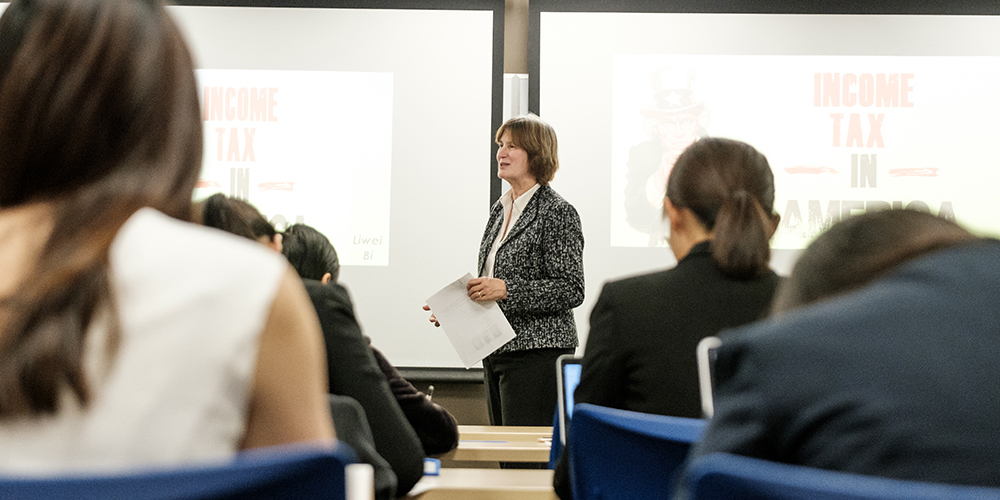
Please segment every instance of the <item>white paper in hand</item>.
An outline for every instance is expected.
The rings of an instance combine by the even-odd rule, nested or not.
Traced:
[[[511,340],[515,338],[515,333],[495,301],[476,302],[469,298],[465,286],[472,277],[469,273],[446,286],[426,301],[457,352],[465,367],[469,368]]]

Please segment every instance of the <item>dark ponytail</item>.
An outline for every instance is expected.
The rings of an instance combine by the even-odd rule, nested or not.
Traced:
[[[689,208],[704,226],[713,233],[712,255],[720,270],[729,277],[740,279],[752,278],[767,273],[770,259],[769,239],[771,230],[774,195],[773,175],[765,157],[754,148],[742,142],[718,138],[706,138],[694,143],[678,159],[668,179],[667,196],[675,206]]]
[[[765,224],[768,218],[756,198],[742,190],[738,190],[725,200],[720,208],[714,228],[715,236],[712,245],[713,258],[725,274],[735,277],[750,277],[758,275],[767,270],[770,258],[769,231]]]

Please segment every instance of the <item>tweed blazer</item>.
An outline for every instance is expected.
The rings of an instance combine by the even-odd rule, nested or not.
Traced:
[[[572,309],[582,304],[584,297],[583,247],[584,241],[580,219],[576,209],[549,186],[539,187],[498,249],[494,265],[494,277],[505,281],[508,298],[497,301],[511,325],[517,337],[500,348],[496,353],[542,348],[574,348],[579,344]],[[483,274],[486,257],[503,224],[503,207],[499,200],[492,207],[479,252],[479,275]]]

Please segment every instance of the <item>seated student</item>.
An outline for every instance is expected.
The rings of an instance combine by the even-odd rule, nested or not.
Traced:
[[[672,269],[606,283],[592,311],[580,382],[575,392],[575,402],[664,415],[697,418],[702,417],[697,375],[696,348],[699,341],[726,328],[746,324],[766,315],[779,279],[768,267],[770,255],[769,240],[778,225],[779,216],[773,213],[774,192],[773,175],[765,156],[744,142],[709,137],[693,144],[680,155],[668,178],[663,210],[670,223],[669,245],[678,262]],[[571,496],[565,448],[555,470],[554,485],[560,498],[567,499]]]
[[[284,260],[255,246],[185,222],[202,160],[202,127],[191,58],[178,30],[159,1],[108,0],[85,2],[67,0],[13,1],[0,20],[0,241],[0,474],[31,474],[104,471],[225,459],[244,449],[299,442],[331,446],[334,436],[322,373],[325,368],[319,325],[300,282]]]
[[[409,422],[419,437],[425,453],[429,455],[443,454],[457,447],[459,438],[456,420],[446,409],[435,403],[401,376],[398,371],[380,351],[372,346],[371,350],[381,371],[388,381],[394,395]],[[310,226],[303,224],[293,224],[285,229],[282,252],[306,283],[311,296],[316,300],[315,295],[332,295],[319,290],[313,292],[309,282],[315,280],[341,288],[338,282],[340,266],[335,248],[323,234]],[[334,387],[337,368],[330,364],[330,385]],[[346,288],[343,294],[334,295],[347,300],[346,306],[353,310]],[[337,343],[332,339],[327,340],[328,349],[335,347]],[[336,353],[328,352],[329,359],[334,359]]]
[[[389,464],[396,477],[396,495],[405,495],[423,475],[424,452],[418,437],[407,421],[376,361],[355,317],[353,307],[346,289],[335,283],[324,285],[319,281],[306,279],[302,281],[320,319],[328,361],[328,387],[332,394],[351,397],[360,403],[365,412],[378,454]],[[201,203],[202,220],[207,224],[262,243],[280,251],[285,241],[281,233],[277,233],[256,208],[244,201],[216,194]],[[379,497],[392,496],[385,488],[379,488]],[[377,468],[376,483],[384,483],[379,476]],[[292,238],[292,247],[299,243]]]
[[[724,334],[716,364],[715,415],[694,455],[727,452],[804,466],[901,479],[1000,487],[1000,391],[997,358],[1000,341],[1000,241],[978,239],[955,224],[925,213],[898,210],[864,214],[841,222],[819,237],[803,254],[778,297],[779,318]]]

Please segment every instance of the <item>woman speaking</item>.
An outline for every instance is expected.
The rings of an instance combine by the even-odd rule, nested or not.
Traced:
[[[491,425],[551,425],[556,402],[555,362],[560,355],[574,352],[578,339],[572,310],[584,300],[583,248],[584,243],[579,215],[574,208],[548,185],[558,168],[557,141],[553,128],[533,114],[510,119],[496,132],[498,175],[512,186],[492,207],[480,248],[478,263],[479,277],[468,281],[467,290],[470,299],[479,302],[496,301],[514,330],[516,337],[483,360],[488,409]]]

